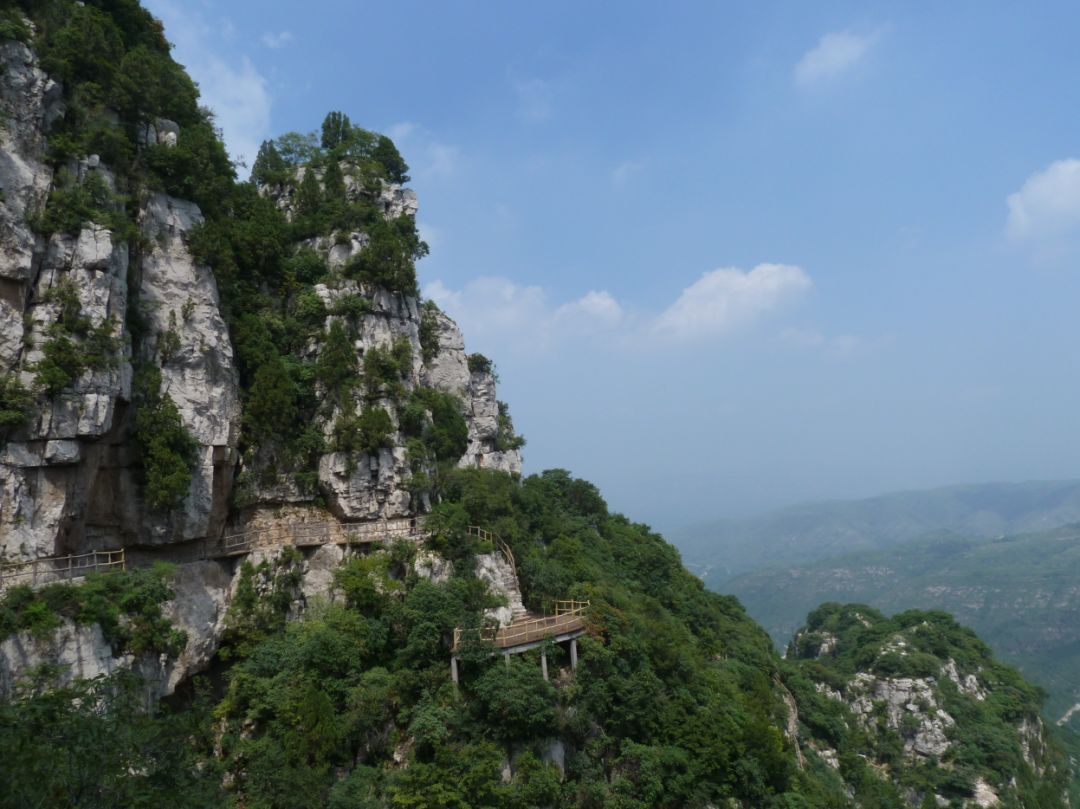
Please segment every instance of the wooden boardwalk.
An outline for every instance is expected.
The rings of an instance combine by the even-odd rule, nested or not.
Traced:
[[[207,560],[242,556],[257,550],[289,547],[308,548],[331,544],[352,546],[399,539],[419,542],[431,536],[420,519],[405,518],[397,520],[345,523],[334,521],[300,522],[274,526],[270,529],[256,529],[224,535],[220,538],[189,543],[140,548],[97,551],[59,557],[47,557],[11,563],[0,563],[0,592],[10,586],[25,584],[36,587],[59,581],[79,579],[92,572],[107,572],[150,565],[157,559],[183,564]]]
[[[25,584],[34,587],[81,578],[92,572],[107,572],[126,569],[125,549],[104,551],[93,551],[83,554],[44,558],[21,562],[0,564],[0,591],[12,586]]]
[[[554,615],[528,618],[497,629],[474,630],[480,641],[490,642],[500,651],[515,650],[519,647],[531,647],[548,639],[565,639],[582,634],[585,628],[585,613],[591,602],[585,601],[557,601]],[[463,636],[467,631],[459,628],[454,631],[453,650],[456,654]]]

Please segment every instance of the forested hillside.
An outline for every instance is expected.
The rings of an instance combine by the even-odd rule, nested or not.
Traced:
[[[596,487],[558,469],[523,478],[518,437],[487,357],[467,353],[455,323],[418,295],[415,260],[423,254],[405,162],[391,141],[331,111],[314,134],[289,133],[263,144],[250,181],[239,181],[191,80],[172,59],[161,25],[133,0],[9,0],[0,6],[1,290],[0,391],[0,806],[284,809],[406,807],[779,807],[1064,806],[1068,761],[1038,716],[1040,694],[945,615],[911,614],[888,621],[863,608],[817,610],[786,661],[734,597],[708,591],[661,536],[608,508]],[[515,627],[541,625],[567,600],[576,603],[573,654],[554,633],[500,647]]]

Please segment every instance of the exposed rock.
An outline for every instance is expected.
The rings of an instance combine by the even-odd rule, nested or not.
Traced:
[[[229,333],[220,311],[217,285],[211,270],[194,262],[183,237],[202,217],[196,205],[157,193],[148,200],[139,219],[150,246],[142,258],[139,305],[150,335],[145,347],[146,359],[155,358],[162,363],[162,388],[178,407],[183,425],[199,445],[199,458],[188,495],[178,513],[167,523],[155,520],[147,538],[158,542],[218,535],[226,517],[227,495],[231,487],[240,423],[240,407],[237,375]]]
[[[519,450],[497,450],[497,439],[499,432],[499,413],[493,373],[487,372],[475,372],[470,374],[467,391],[466,410],[469,429],[469,447],[458,465],[464,467],[472,466],[502,471],[515,475],[521,475],[522,459]]]
[[[23,43],[8,40],[0,44],[0,114],[4,123],[0,130],[0,187],[3,203],[0,207],[0,278],[25,283],[32,278],[35,263],[43,246],[26,221],[27,215],[43,210],[52,180],[52,171],[42,161],[46,130],[62,113],[61,87],[46,76],[38,65],[35,54]]]
[[[427,579],[437,584],[445,583],[451,578],[453,571],[453,563],[432,551],[420,550],[417,554],[413,564],[414,571],[419,577]]]
[[[184,650],[174,661],[164,662],[158,688],[161,695],[171,694],[179,683],[206,668],[216,652],[225,628],[225,619],[232,578],[225,564],[217,561],[205,561],[177,566],[170,582],[175,597],[163,608],[164,616],[188,635]]]
[[[36,638],[28,632],[21,632],[6,639],[0,645],[0,694],[10,694],[13,687],[35,669],[45,664],[56,667],[58,682],[65,683],[77,678],[89,679],[113,673],[120,669],[130,667],[134,662],[131,656],[114,657],[111,647],[104,637],[100,625],[77,625],[67,619],[63,619],[62,625],[46,638]]]
[[[936,682],[931,678],[879,678],[861,671],[852,680],[848,690],[854,697],[850,707],[867,727],[871,727],[875,703],[885,703],[887,727],[904,735],[906,752],[924,756],[941,756],[951,745],[946,730],[955,724],[954,718],[936,705]],[[914,731],[910,730],[912,720],[915,724]]]
[[[334,572],[341,565],[345,558],[345,550],[339,545],[325,545],[316,549],[304,562],[300,588],[305,601],[309,603],[317,599],[332,600],[334,595]]]

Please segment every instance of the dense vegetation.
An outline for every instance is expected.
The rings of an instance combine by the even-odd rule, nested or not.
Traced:
[[[998,654],[1048,690],[1047,718],[1056,722],[1080,697],[1080,602],[1074,586],[1080,575],[1080,530],[1074,526],[1041,533],[987,539],[943,534],[905,543],[887,550],[845,556],[796,567],[779,567],[738,576],[729,586],[778,643],[786,643],[806,613],[821,602],[838,600],[863,602],[889,613],[919,607],[947,611],[974,629]]]
[[[888,618],[868,606],[826,604],[813,611],[791,645],[784,666],[784,680],[798,700],[801,722],[839,755],[840,771],[856,789],[856,798],[865,806],[903,807],[906,792],[932,798],[934,792],[956,802],[973,797],[975,782],[980,779],[1002,792],[1011,786],[1018,792],[1020,804],[1008,798],[1005,805],[1059,807],[1069,776],[1066,760],[1059,752],[1033,749],[1040,771],[1026,762],[1014,728],[1020,723],[1036,721],[1044,694],[1013,669],[996,661],[986,645],[946,613],[913,610]],[[869,674],[883,679],[920,678],[933,685],[938,706],[956,721],[946,729],[949,746],[940,757],[905,755],[905,742],[913,737],[920,725],[915,712],[907,712],[898,727],[888,724],[885,710],[875,710],[868,725],[854,716],[849,703],[828,696],[828,690],[850,694],[855,677]],[[960,679],[970,675],[977,687],[961,687],[945,669],[949,665]],[[868,764],[889,768],[891,784],[875,776]],[[914,706],[924,714],[934,715],[935,705]]]
[[[191,252],[214,269],[240,369],[243,414],[241,447],[250,473],[269,483],[290,475],[302,491],[314,494],[318,456],[328,449],[316,417],[330,418],[356,376],[352,347],[359,316],[371,310],[370,294],[376,287],[416,296],[415,260],[428,252],[410,216],[387,217],[382,196],[387,183],[406,183],[408,167],[390,139],[355,126],[340,111],[327,114],[320,136],[290,133],[262,145],[249,182],[239,182],[207,110],[199,107],[196,87],[171,57],[160,24],[133,0],[23,1],[3,10],[4,32],[32,44],[46,70],[63,83],[67,112],[48,134],[48,156],[58,178],[43,209],[30,222],[41,234],[71,234],[92,222],[107,227],[136,254],[143,246],[135,220],[142,198],[159,190],[198,203],[206,219],[189,237]],[[114,363],[118,345],[112,321],[94,325],[80,314],[74,290],[59,287],[50,293],[59,313],[42,348],[44,357],[35,365],[37,393],[50,396],[69,388],[84,373]],[[194,459],[169,419],[168,395],[155,393],[137,396],[136,404],[149,410],[134,427],[146,447],[147,425],[165,420],[168,437],[155,445],[156,456],[143,466],[149,504],[163,510],[179,504]],[[355,451],[371,451],[381,445],[385,402],[371,401],[371,409],[356,414],[343,407],[337,445]],[[0,430],[7,432],[25,423],[26,397],[16,383],[5,380],[0,396]],[[131,290],[128,324],[136,355],[150,359],[135,288]],[[346,265],[331,272],[324,256],[329,245],[358,238],[364,246]],[[160,117],[179,124],[176,146],[146,143],[146,132]],[[331,313],[312,289],[317,282],[336,288],[354,282],[365,286],[342,296]],[[172,328],[156,336],[152,361],[167,364],[178,334]],[[311,356],[310,341],[330,342],[326,356]],[[388,381],[365,364],[369,386]],[[432,335],[425,334],[425,358],[431,359]],[[390,387],[392,398],[404,399],[401,387]],[[16,8],[33,20],[34,35]],[[95,154],[101,162],[74,163]]]
[[[190,79],[172,62],[160,26],[132,0],[21,0],[36,33],[7,5],[0,12],[0,34],[32,41],[48,70],[63,81],[70,111],[48,140],[54,167],[97,153],[116,175],[114,189],[94,170],[59,182],[35,222],[42,232],[65,233],[93,220],[141,250],[133,219],[141,195],[158,189],[199,203],[206,217],[188,246],[214,269],[240,369],[244,471],[313,491],[317,458],[324,452],[379,453],[398,431],[407,441],[411,491],[433,501],[429,546],[402,544],[350,553],[334,574],[334,598],[306,598],[302,588],[306,559],[295,548],[240,566],[212,676],[162,706],[148,706],[141,684],[125,674],[55,687],[56,670],[37,670],[0,699],[0,806],[313,808],[430,807],[829,807],[849,805],[848,784],[863,807],[898,807],[898,792],[874,765],[900,773],[902,785],[963,796],[975,774],[1000,782],[1012,768],[1026,778],[1007,724],[1034,711],[1039,694],[992,660],[977,641],[940,615],[852,623],[836,608],[815,612],[808,633],[829,631],[844,639],[832,661],[782,661],[734,597],[713,594],[683,569],[678,553],[651,530],[610,511],[594,486],[557,470],[520,480],[492,471],[455,469],[469,439],[460,401],[446,393],[412,386],[413,347],[403,339],[356,354],[360,318],[371,311],[375,286],[399,296],[416,294],[415,260],[426,251],[410,217],[385,218],[384,184],[405,182],[408,168],[389,139],[354,126],[343,113],[329,113],[318,136],[292,133],[262,145],[250,182],[239,182]],[[946,703],[966,724],[951,770],[907,767],[888,734],[872,735],[820,693],[817,683],[838,684],[864,664],[881,673],[930,672],[945,654],[981,669],[1000,693],[981,707]],[[99,625],[112,650],[152,666],[180,652],[185,638],[163,617],[170,572],[162,568],[90,577],[81,585],[9,589],[0,603],[0,637],[45,642],[64,621]],[[533,611],[549,611],[557,599],[589,600],[588,627],[573,674],[561,648],[546,649],[555,677],[545,682],[534,651],[504,662],[470,632],[461,649],[461,687],[450,684],[448,662],[454,628],[479,629],[496,600],[475,573],[476,556],[493,550],[465,530],[470,524],[491,527],[512,547],[525,600]],[[173,508],[187,488],[195,450],[162,386],[160,368],[172,354],[167,331],[147,352],[137,306],[127,323],[140,359],[131,430],[143,456],[144,494],[154,508]],[[82,373],[112,361],[112,331],[87,323],[65,289],[52,302],[60,313],[38,372],[38,394],[62,392]],[[804,730],[841,752],[839,774],[811,754],[804,768],[785,727],[787,689],[798,696]],[[28,391],[12,378],[0,379],[0,431],[15,428],[26,418]],[[160,116],[180,123],[177,146],[139,146],[141,130]],[[438,311],[424,305],[419,333],[421,363],[438,348]],[[881,644],[896,630],[914,633],[918,655],[894,661]],[[437,554],[453,563],[448,579],[421,577],[418,556]],[[364,245],[349,262],[331,269],[323,248],[346,242]],[[520,447],[505,407],[499,409],[497,449]],[[1045,791],[1024,780],[1031,807],[1056,805]],[[467,359],[473,373],[493,373],[491,361],[476,353]],[[317,425],[333,424],[329,440]]]

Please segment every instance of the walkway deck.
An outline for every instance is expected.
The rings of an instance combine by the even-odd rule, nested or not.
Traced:
[[[419,519],[401,519],[354,523],[326,521],[294,523],[230,534],[217,539],[178,544],[164,544],[160,546],[89,552],[84,554],[44,558],[12,563],[0,563],[0,592],[10,586],[28,584],[35,587],[59,581],[79,579],[92,572],[106,572],[150,565],[155,560],[183,563],[242,556],[255,550],[290,547],[308,548],[331,544],[351,546],[401,539],[419,542],[431,536]]]
[[[531,647],[541,642],[551,639],[557,642],[579,636],[585,629],[585,614],[590,602],[568,601],[558,601],[556,605],[556,613],[552,616],[532,617],[495,630],[476,630],[480,640],[490,642],[500,651],[524,651],[518,647]],[[453,653],[456,653],[465,631],[459,628],[454,631]]]

